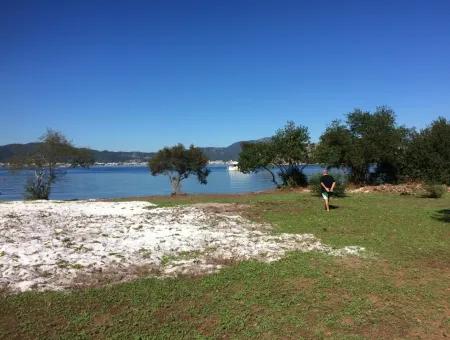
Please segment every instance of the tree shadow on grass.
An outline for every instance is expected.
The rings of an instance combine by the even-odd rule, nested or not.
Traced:
[[[433,219],[446,223],[450,223],[450,209],[440,209],[442,210],[438,210],[432,217]]]

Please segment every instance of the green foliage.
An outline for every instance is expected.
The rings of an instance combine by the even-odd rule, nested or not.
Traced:
[[[333,196],[340,197],[345,197],[345,192],[347,185],[348,179],[347,181],[347,176],[339,173],[333,173],[329,174],[335,179],[336,184],[333,192]],[[315,174],[309,177],[309,187],[313,195],[320,196],[322,191],[321,190],[321,180],[322,174],[318,173],[320,174]]]
[[[181,189],[181,182],[191,175],[195,175],[201,184],[207,184],[207,177],[210,171],[206,167],[208,163],[208,159],[204,155],[200,148],[196,148],[192,144],[188,150],[181,144],[179,144],[170,148],[166,147],[158,151],[157,153],[148,163],[151,173],[154,176],[161,174],[167,175],[170,180],[172,188],[172,194],[175,195],[179,193]]]
[[[297,165],[301,163],[307,163],[309,159],[308,151],[308,147],[310,140],[308,129],[304,126],[296,126],[293,121],[288,121],[282,129],[277,130],[275,134],[271,139],[274,155],[273,163],[277,165],[286,164],[293,165]]]
[[[425,192],[424,197],[431,198],[440,198],[447,192],[447,188],[446,185],[438,184],[428,183],[424,185],[424,190]]]
[[[278,187],[279,185],[276,179],[275,173],[273,169],[272,161],[274,158],[274,152],[273,143],[265,141],[263,142],[250,142],[242,143],[242,150],[239,155],[238,164],[239,170],[244,173],[257,172],[261,170],[266,170],[271,174],[273,183]]]
[[[307,183],[306,178],[302,172],[304,167],[309,160],[309,150],[308,150],[310,139],[308,129],[303,126],[296,126],[294,122],[288,121],[284,128],[277,130],[274,136],[271,137],[269,141],[250,143],[243,143],[242,150],[239,156],[239,168],[243,173],[256,172],[263,170],[268,171],[272,176],[273,182],[278,186],[280,186],[276,179],[276,172],[282,180],[282,186],[306,186]]]
[[[351,171],[350,180],[355,183],[380,182],[388,182],[393,183],[398,181],[402,164],[408,130],[402,127],[398,127],[395,122],[395,113],[387,107],[378,107],[374,113],[367,112],[357,109],[347,115],[346,125],[336,120],[331,124],[322,135],[315,151],[315,158],[318,162],[335,167],[348,167]],[[376,164],[376,173],[369,177],[370,166]]]
[[[297,167],[290,167],[284,172],[280,172],[279,175],[282,181],[284,187],[306,187],[308,184],[308,180],[306,175]]]
[[[403,171],[406,177],[432,182],[450,185],[450,122],[444,118],[440,117],[428,127],[419,132],[413,132],[411,135],[411,140],[408,146],[405,159],[405,165]]]

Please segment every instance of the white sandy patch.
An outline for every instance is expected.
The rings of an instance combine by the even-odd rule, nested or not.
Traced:
[[[121,280],[136,277],[134,269],[138,266],[151,268],[161,276],[207,273],[215,271],[222,267],[221,263],[232,260],[256,259],[264,261],[278,260],[288,251],[320,251],[335,255],[358,255],[363,249],[359,247],[348,247],[337,250],[323,244],[311,234],[272,234],[268,226],[255,223],[238,216],[225,215],[194,207],[157,208],[148,202],[112,202],[78,201],[71,202],[45,201],[29,202],[19,201],[0,203],[0,288],[7,288],[13,291],[40,290],[55,290],[71,287],[79,276],[87,277],[106,269],[120,275]]]

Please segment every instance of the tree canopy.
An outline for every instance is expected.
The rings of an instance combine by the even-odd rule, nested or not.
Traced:
[[[405,165],[404,173],[406,177],[437,183],[450,185],[450,122],[446,119],[441,117],[431,123],[431,125],[419,132],[415,131],[411,133],[411,138],[406,150]]]
[[[181,144],[171,147],[166,147],[158,151],[154,157],[148,161],[148,165],[152,175],[154,176],[162,174],[168,176],[172,187],[172,194],[175,195],[179,193],[181,189],[181,182],[191,175],[195,175],[201,184],[207,184],[207,177],[210,171],[207,168],[208,160],[200,149],[192,145],[187,149]]]
[[[358,183],[366,183],[371,181],[396,182],[399,178],[408,131],[405,127],[396,126],[395,115],[392,109],[383,106],[378,108],[372,113],[357,109],[347,115],[347,119],[345,124],[339,121],[333,121],[321,136],[315,152],[315,160],[330,167],[346,167],[351,169],[351,181]]]
[[[310,139],[308,129],[303,126],[296,126],[294,122],[288,121],[286,125],[281,129],[277,130],[275,134],[268,140],[260,142],[244,143],[239,158],[238,164],[240,171],[245,173],[254,172],[265,170],[271,174],[273,182],[278,186],[280,186],[276,179],[276,175],[280,175],[283,185],[306,185],[306,178],[302,172],[309,159],[309,149]]]

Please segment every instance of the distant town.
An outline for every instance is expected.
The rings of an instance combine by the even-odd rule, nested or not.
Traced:
[[[148,166],[148,162],[139,160],[131,160],[133,161],[117,162],[95,162],[91,167],[144,167]],[[222,165],[226,166],[235,164],[237,162],[232,160],[229,161],[216,160],[212,161],[209,161],[208,164],[213,165]],[[56,167],[63,168],[70,168],[72,164],[66,163],[58,163]],[[0,162],[0,168],[8,168],[10,165],[10,163],[4,162]]]

